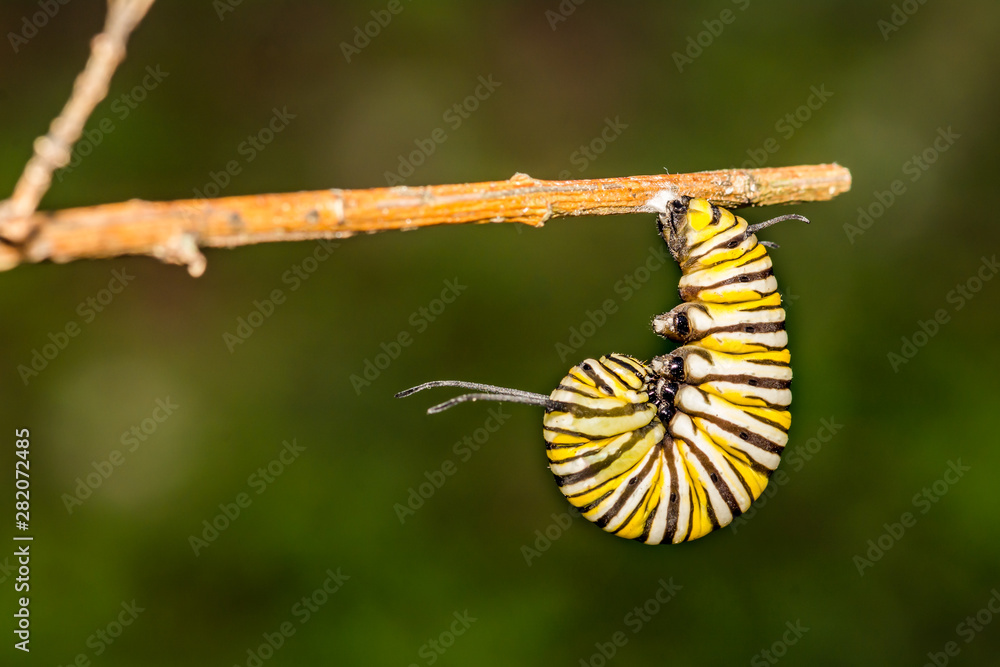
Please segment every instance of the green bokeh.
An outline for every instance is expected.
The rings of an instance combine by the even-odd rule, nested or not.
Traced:
[[[468,379],[548,393],[572,363],[615,350],[647,359],[670,348],[650,332],[649,318],[676,305],[677,266],[657,270],[630,298],[614,287],[660,244],[651,215],[554,221],[537,230],[501,224],[348,238],[297,288],[282,276],[317,249],[314,241],[211,251],[202,279],[144,257],[28,266],[0,275],[0,415],[4,432],[3,516],[12,522],[13,429],[30,427],[32,488],[31,655],[12,650],[14,575],[2,570],[3,664],[68,665],[81,653],[95,665],[240,664],[286,621],[296,630],[264,664],[430,665],[435,640],[465,611],[477,620],[434,662],[441,665],[601,665],[597,645],[625,636],[609,665],[769,664],[763,655],[797,620],[810,630],[793,645],[776,647],[783,665],[922,664],[953,640],[961,651],[953,664],[993,664],[1000,649],[1000,617],[970,638],[958,625],[984,607],[1000,583],[997,505],[1000,281],[990,280],[960,310],[949,294],[999,251],[1000,237],[990,206],[996,183],[1000,8],[995,2],[901,3],[917,12],[883,37],[894,4],[853,2],[584,3],[552,28],[560,3],[410,3],[348,63],[340,46],[387,3],[243,2],[221,17],[209,0],[156,5],[129,45],[129,54],[90,123],[92,150],[57,178],[42,208],[196,196],[231,159],[242,166],[223,194],[382,186],[414,144],[441,126],[448,136],[406,182],[420,184],[504,179],[519,170],[540,178],[614,176],[762,165],[838,162],[853,170],[854,189],[834,202],[796,206],[813,224],[787,223],[766,231],[786,304],[796,380],[787,476],[747,522],[687,545],[654,548],[612,537],[580,520],[527,565],[524,553],[567,507],[546,467],[538,409],[504,405],[507,421],[470,457],[453,447],[485,424],[492,405],[474,404],[431,418],[423,410],[446,392],[395,401],[398,390],[431,379]],[[0,45],[0,183],[9,192],[38,137],[61,107],[103,18],[103,1],[74,0],[15,52],[7,36]],[[26,386],[17,370],[72,320],[82,331]],[[223,336],[277,288],[287,299],[232,353]],[[196,557],[188,540],[242,492],[253,502]],[[350,380],[404,330],[414,341],[360,394]],[[456,472],[403,524],[394,509],[448,459]],[[125,462],[70,513],[63,497],[117,449]],[[894,369],[887,358],[942,308],[949,318],[910,361]],[[556,348],[608,298],[618,309],[571,357]],[[267,123],[276,107],[296,116],[252,162],[239,145]],[[856,560],[906,511],[916,522],[860,576]],[[167,398],[179,407],[133,452],[120,438]],[[481,75],[501,83],[456,129],[442,115],[473,92]],[[305,623],[296,604],[338,570],[350,577]],[[260,492],[254,474],[292,440],[306,449]],[[100,656],[96,637],[133,599],[144,610]],[[662,580],[683,586],[638,632],[632,610],[654,596]],[[2,33],[19,32],[40,5],[20,0],[0,4]],[[135,278],[90,322],[85,303],[107,286],[114,270]],[[423,331],[418,311],[439,296],[448,279],[467,288]],[[897,178],[904,189],[860,236],[844,231],[889,191]],[[628,125],[592,162],[575,152],[599,136],[608,119]],[[924,172],[906,166],[949,128],[959,136]],[[120,100],[156,66],[169,74],[131,110]],[[673,54],[702,39],[702,53],[679,69]],[[814,87],[833,94],[817,110],[803,110]],[[970,469],[952,486],[939,481],[958,460]],[[824,418],[843,426],[828,443],[817,440]],[[930,506],[916,495],[936,484],[948,492]],[[792,210],[746,211],[752,222]],[[115,130],[95,134],[104,118]]]

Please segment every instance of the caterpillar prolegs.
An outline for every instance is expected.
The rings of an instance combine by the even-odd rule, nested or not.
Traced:
[[[466,401],[489,400],[541,405],[545,410],[543,424],[549,464],[562,493],[588,519],[613,534],[651,544],[689,542],[729,523],[761,495],[778,463],[790,429],[791,372],[784,313],[767,250],[754,234],[762,228],[787,219],[806,219],[790,214],[755,225],[703,199],[681,197],[668,202],[657,218],[659,231],[682,272],[678,290],[683,303],[652,320],[653,331],[683,346],[646,364],[621,353],[586,360],[573,367],[549,396],[488,385],[451,381],[430,382],[397,394],[400,398],[430,387],[451,386],[475,390],[430,408],[432,414]]]

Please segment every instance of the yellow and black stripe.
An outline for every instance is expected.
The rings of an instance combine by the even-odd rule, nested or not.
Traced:
[[[729,523],[761,495],[786,443],[790,425],[791,373],[784,314],[767,252],[753,232],[778,220],[751,227],[741,218],[702,199],[679,198],[658,219],[660,231],[683,272],[678,288],[684,303],[653,320],[654,332],[684,345],[670,354],[655,358],[648,366],[619,353],[584,362],[573,368],[550,396],[543,422],[550,466],[564,495],[589,519],[611,533],[649,543],[676,543],[695,539]]]
[[[433,381],[396,394],[401,397],[432,387],[448,386],[476,390],[430,408],[431,414],[468,401],[489,400],[544,406],[543,424],[549,462],[562,493],[589,519],[610,533],[651,544],[688,542],[728,524],[762,494],[785,446],[790,423],[791,373],[784,312],[765,244],[757,241],[755,231],[795,215],[783,216],[754,226],[705,200],[683,197],[670,202],[658,218],[659,230],[682,271],[678,289],[684,303],[652,320],[653,332],[681,343],[681,347],[646,364],[625,355],[613,354],[576,365],[549,396],[496,386],[458,381]]]

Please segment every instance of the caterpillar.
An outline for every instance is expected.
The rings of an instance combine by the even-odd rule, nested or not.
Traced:
[[[396,394],[401,398],[432,387],[448,386],[474,390],[428,409],[431,415],[468,401],[490,400],[543,406],[543,430],[549,465],[561,492],[586,518],[610,533],[649,544],[678,543],[696,539],[730,523],[762,494],[789,438],[792,373],[783,310],[767,249],[776,245],[756,240],[756,231],[788,219],[808,220],[793,213],[750,226],[744,219],[704,199],[678,197],[665,204],[657,218],[658,230],[682,272],[678,289],[682,304],[652,319],[653,332],[682,346],[647,363],[616,353],[576,364],[549,396],[491,385],[456,381],[431,381]]]

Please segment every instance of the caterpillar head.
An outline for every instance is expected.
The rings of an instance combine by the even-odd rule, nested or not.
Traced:
[[[667,203],[663,212],[658,215],[658,228],[672,255],[685,272],[711,266],[730,259],[742,256],[757,243],[754,234],[761,229],[786,219],[796,219],[808,222],[806,218],[794,214],[782,216],[751,226],[741,217],[735,215],[727,209],[716,206],[707,200],[682,196]],[[763,245],[775,246],[764,241]]]
[[[693,303],[684,303],[667,312],[655,317],[651,323],[653,331],[658,335],[680,343],[685,343],[698,338],[701,331],[711,325],[709,317],[703,304]]]
[[[665,211],[658,216],[658,227],[674,259],[683,266],[690,256],[692,249],[733,227],[736,218],[727,211],[714,206],[707,200],[683,196],[669,202],[665,207]],[[747,224],[743,221],[744,231]]]

